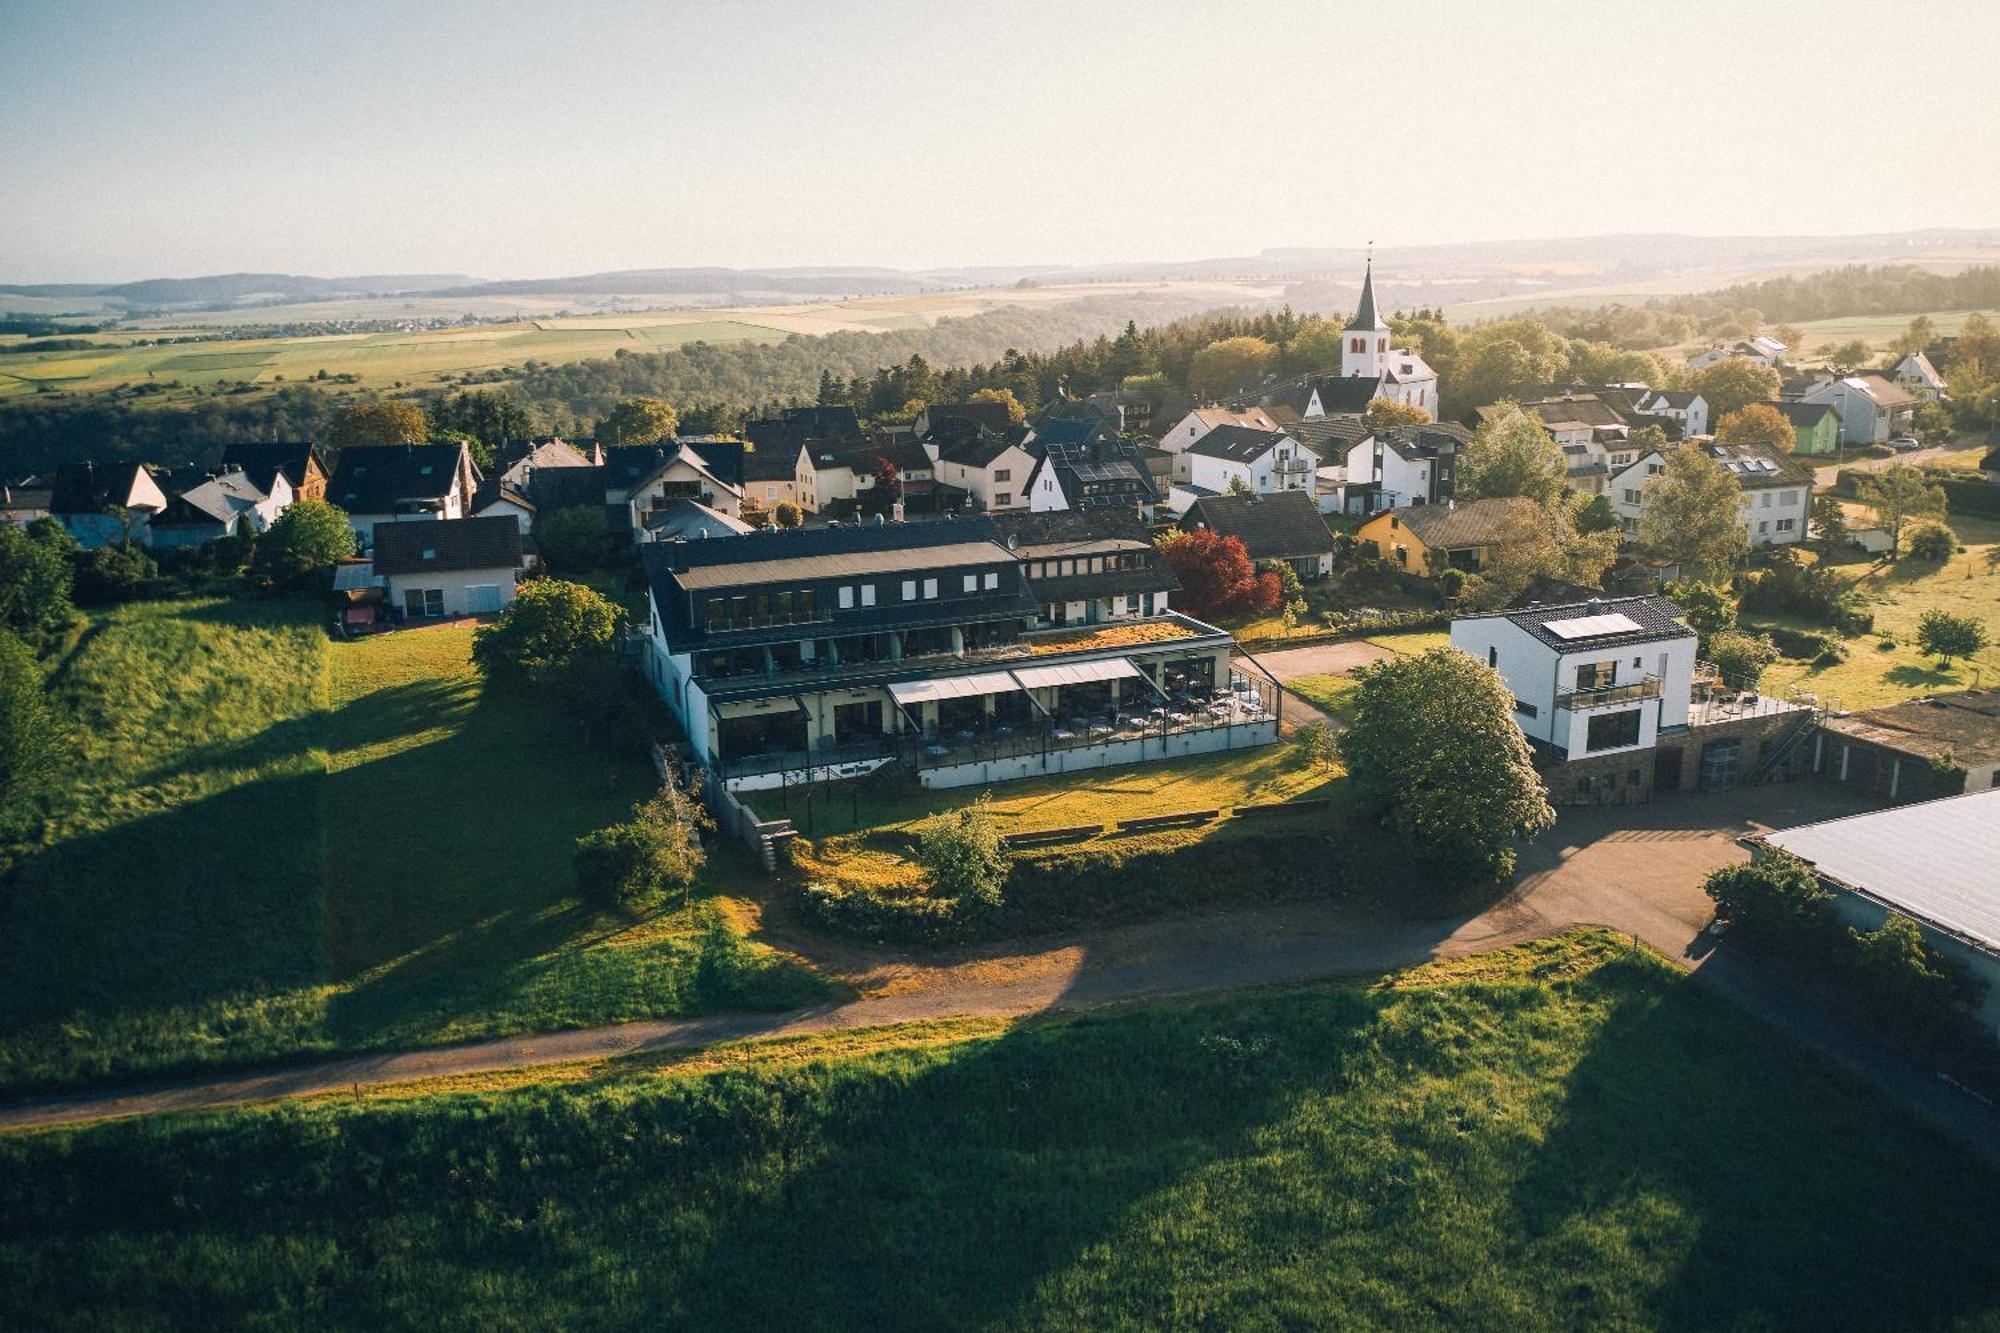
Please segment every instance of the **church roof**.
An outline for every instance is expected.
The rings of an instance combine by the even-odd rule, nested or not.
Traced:
[[[1378,313],[1372,283],[1372,258],[1368,263],[1357,311],[1346,327],[1351,330],[1387,331],[1387,327],[1382,321]]]

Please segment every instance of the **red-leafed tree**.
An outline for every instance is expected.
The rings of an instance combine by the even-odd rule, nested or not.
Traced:
[[[1183,587],[1174,601],[1195,617],[1206,620],[1254,618],[1274,612],[1282,601],[1282,585],[1276,572],[1257,573],[1240,538],[1220,535],[1205,528],[1183,534],[1166,544],[1162,553]]]
[[[877,455],[874,474],[875,484],[885,492],[890,493],[892,498],[900,483],[901,475],[899,467],[884,455]]]

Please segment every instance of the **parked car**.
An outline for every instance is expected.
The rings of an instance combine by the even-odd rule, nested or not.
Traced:
[[[1912,452],[1920,448],[1920,441],[1914,437],[1905,435],[1893,438],[1889,443],[1891,448],[1896,452],[1903,453]]]

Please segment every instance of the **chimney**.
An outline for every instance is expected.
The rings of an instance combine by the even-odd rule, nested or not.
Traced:
[[[1598,615],[1604,612],[1605,604],[1601,598],[1592,597],[1586,604],[1586,610],[1592,615]]]

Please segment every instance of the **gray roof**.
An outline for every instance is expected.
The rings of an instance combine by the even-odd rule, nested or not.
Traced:
[[[1238,425],[1216,426],[1187,448],[1188,453],[1238,462],[1251,462],[1289,438],[1285,432],[1264,430]]]
[[[1370,259],[1365,270],[1364,282],[1356,312],[1345,328],[1353,330],[1387,331],[1387,327],[1378,314],[1372,282],[1372,259]]]
[[[435,570],[457,571],[519,568],[522,563],[521,533],[517,520],[513,516],[499,515],[451,520],[421,520],[375,524],[373,562],[377,575],[409,574]]]
[[[1499,613],[1544,644],[1562,652],[1596,650],[1605,647],[1694,637],[1694,632],[1680,621],[1681,609],[1662,597],[1603,598],[1557,606],[1532,606]],[[1547,628],[1552,622],[1615,614],[1623,616],[1636,623],[1636,629],[1569,639]]]
[[[754,530],[753,526],[688,498],[678,498],[647,513],[642,525],[660,540],[685,539],[699,539],[741,536]]]
[[[1811,485],[1816,479],[1813,469],[1790,454],[1762,444],[1744,444],[1734,445],[1712,444],[1707,446],[1709,453],[1736,477],[1744,490],[1755,490],[1783,486]]]
[[[1917,920],[1953,934],[1988,953],[2000,953],[2000,790],[1985,790],[1768,833],[1762,839],[1807,861],[1820,875]]]
[[[1257,496],[1224,495],[1200,498],[1191,505],[1178,526],[1189,532],[1205,526],[1224,536],[1238,536],[1252,560],[1284,559],[1333,553],[1333,537],[1311,494],[1304,490],[1290,490]]]

